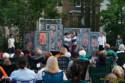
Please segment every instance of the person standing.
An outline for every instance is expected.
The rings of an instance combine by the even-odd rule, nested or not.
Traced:
[[[64,36],[64,47],[67,48],[68,51],[70,51],[71,41],[72,43],[72,37],[71,39],[72,34],[70,33],[65,33]]]
[[[9,53],[14,53],[15,51],[15,40],[12,34],[10,34],[10,38],[8,40],[8,49]]]
[[[123,45],[123,40],[120,35],[117,35],[116,43],[116,47],[119,47],[122,43]]]
[[[106,38],[103,32],[100,32],[100,34],[98,38],[98,43],[100,52],[102,49],[103,51],[106,43]]]

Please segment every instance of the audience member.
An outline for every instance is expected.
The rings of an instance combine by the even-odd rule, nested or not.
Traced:
[[[118,65],[123,66],[125,63],[125,48],[124,44],[121,44],[119,47],[119,51],[117,51],[118,58],[117,63]]]
[[[68,51],[65,47],[62,47],[59,54],[55,55],[58,57],[64,56],[70,58],[71,57],[71,53],[69,52]]]
[[[116,62],[118,58],[117,53],[113,50],[112,50],[110,45],[108,44],[106,44],[105,47],[107,58],[110,62],[112,65],[116,65]]]
[[[125,53],[125,45],[124,44],[120,44],[118,49],[117,54],[121,53]]]
[[[79,81],[84,80],[85,80],[86,74],[88,68],[89,62],[87,61],[81,61],[77,59],[76,60],[75,59],[68,70],[67,75],[68,77],[71,81],[71,83],[82,83]]]
[[[17,80],[23,81],[32,80],[36,78],[36,76],[35,72],[31,70],[28,68],[27,67],[27,63],[28,65],[26,57],[22,56],[22,58],[21,56],[18,63],[19,69],[12,72],[10,76],[11,79],[15,81],[15,80],[19,81]]]
[[[100,51],[99,55],[98,53],[98,58],[96,62],[96,67],[101,67],[106,66],[106,51]]]
[[[118,79],[116,75],[112,73],[111,73],[107,75],[105,79],[106,81],[106,83],[118,83]]]
[[[44,55],[42,50],[40,48],[36,48],[35,53],[35,55],[30,57],[29,56],[29,60],[30,68],[37,71],[41,66],[44,62],[45,64],[45,55]]]
[[[122,67],[117,65],[118,66],[114,66],[113,70],[112,68],[112,73],[116,75],[118,79],[119,79],[123,80],[125,75],[124,72],[123,68]]]
[[[57,58],[53,56],[49,57],[49,59],[47,61],[46,67],[41,69],[38,73],[36,79],[37,77],[38,82],[37,80],[38,83],[44,82],[42,83],[62,83],[63,80],[67,80],[67,78],[65,74],[62,70],[59,69],[58,62]]]
[[[82,49],[79,51],[79,55],[78,59],[82,61],[89,61],[91,58],[91,56],[87,55],[86,51],[83,49]]]
[[[16,66],[14,63],[13,65],[9,58],[4,58],[3,64],[1,65],[9,77],[12,72],[13,71],[18,68]]]

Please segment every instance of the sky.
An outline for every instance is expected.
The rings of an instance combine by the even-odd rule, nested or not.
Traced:
[[[103,11],[101,10],[106,10],[107,8],[106,4],[109,4],[108,0],[104,0],[101,4],[101,6],[100,10]]]

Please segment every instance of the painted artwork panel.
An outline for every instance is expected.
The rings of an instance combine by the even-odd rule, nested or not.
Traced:
[[[39,48],[43,50],[44,51],[49,51],[50,50],[49,47],[50,49],[49,44],[50,43],[49,40],[50,36],[49,38],[49,32],[47,31],[43,31],[39,32],[35,32],[35,48]]]
[[[90,34],[91,42],[90,40],[91,50],[91,54],[95,54],[95,53],[98,49],[98,42],[99,32],[91,32]]]

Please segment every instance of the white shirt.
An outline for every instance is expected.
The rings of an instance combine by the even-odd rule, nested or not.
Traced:
[[[105,46],[106,42],[106,37],[104,36],[99,36],[98,39],[98,44],[101,45]]]
[[[78,36],[75,36],[71,39],[73,40],[73,44],[76,45],[77,45],[77,40],[78,42],[77,37]]]
[[[44,73],[42,72],[46,70],[46,68],[42,68],[38,73],[36,76],[36,80],[42,80],[42,76],[44,76],[42,74]],[[63,75],[63,80],[68,80],[64,72]],[[58,72],[61,72],[63,70],[58,70]]]
[[[70,46],[71,42],[72,39],[69,37],[70,38],[64,37],[64,45],[69,46]]]
[[[72,39],[70,38],[64,37],[64,41],[71,42]]]
[[[13,38],[9,38],[8,41],[8,48],[10,48],[15,47],[14,42],[15,44],[15,39]]]
[[[25,69],[20,69],[16,70],[11,73],[10,78],[16,80],[31,80],[36,79],[36,75],[35,72],[27,68],[23,68]]]

